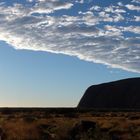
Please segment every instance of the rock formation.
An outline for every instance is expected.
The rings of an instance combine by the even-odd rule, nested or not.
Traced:
[[[86,91],[82,98],[81,99],[78,105],[78,108],[90,108],[111,109],[140,109],[140,78],[128,78],[130,79],[126,79],[112,82],[108,83],[105,83],[97,85],[90,86]]]

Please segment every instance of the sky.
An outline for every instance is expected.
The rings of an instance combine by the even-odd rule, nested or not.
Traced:
[[[133,77],[140,77],[140,0],[91,0],[21,0],[0,0],[0,107],[75,107],[87,88],[92,85]]]

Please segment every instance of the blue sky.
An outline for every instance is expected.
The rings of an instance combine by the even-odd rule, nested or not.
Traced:
[[[104,1],[94,0],[78,0],[74,1],[56,0],[26,0],[22,1],[16,0],[9,0],[5,1],[1,0],[0,3],[0,75],[0,97],[0,106],[32,106],[55,107],[65,107],[76,106],[87,87],[91,85],[120,79],[140,76],[140,13],[140,0],[129,0],[125,1],[113,0]]]

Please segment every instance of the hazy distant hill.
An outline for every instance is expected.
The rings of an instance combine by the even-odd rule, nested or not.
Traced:
[[[102,83],[104,84],[90,86],[86,91],[79,103],[78,107],[85,108],[110,108],[127,109],[140,109],[140,78],[131,78],[129,79],[121,80],[108,83]]]

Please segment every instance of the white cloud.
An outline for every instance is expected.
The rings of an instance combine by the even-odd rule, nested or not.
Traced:
[[[121,22],[126,19],[123,15],[124,11],[118,7],[113,7],[113,10],[109,9],[91,6],[92,8],[89,9],[76,15],[65,15],[65,11],[61,16],[53,16],[49,13],[51,12],[55,13],[62,9],[65,10],[69,9],[73,10],[73,3],[67,2],[61,2],[57,0],[47,0],[47,2],[43,1],[38,1],[32,7],[20,4],[15,4],[12,6],[0,5],[0,40],[5,41],[10,44],[17,49],[25,49],[37,51],[46,51],[56,53],[60,53],[67,54],[72,56],[76,56],[81,59],[94,62],[99,63],[105,64],[117,68],[122,68],[122,69],[140,72],[140,47],[140,39],[138,35],[140,30],[139,26],[125,26],[109,25],[112,24],[116,24],[116,22]],[[124,34],[126,32],[130,32],[136,34],[134,37],[125,37]],[[134,20],[138,20],[137,15]],[[100,12],[97,11],[100,9]]]
[[[127,12],[123,9],[117,9],[116,8],[115,13],[125,13]]]
[[[140,16],[134,16],[135,20],[134,18],[134,21],[139,22],[140,22]]]
[[[117,35],[122,35],[124,31],[125,32],[131,32],[135,34],[140,34],[140,27],[138,26],[119,26],[119,27],[107,25],[106,24],[105,28],[107,31],[111,31],[111,34],[114,33]]]
[[[119,7],[120,6],[124,6],[122,2],[118,2]]]
[[[125,13],[127,12],[123,9],[117,6],[108,6],[110,7],[105,7],[105,10],[103,11],[108,12],[115,14],[116,13],[117,14],[121,13]]]
[[[28,2],[33,2],[35,0],[25,0]]]
[[[140,6],[136,6],[131,4],[127,4],[126,6],[129,10],[133,10],[140,11]]]
[[[98,21],[112,22],[115,21],[113,22],[118,22],[124,20],[123,14],[127,12],[126,11],[118,6],[113,6],[105,7],[103,8],[96,5],[94,6],[92,6],[89,10],[90,12],[94,12],[91,14],[95,13],[93,14],[96,15],[98,17]],[[95,16],[94,17],[95,19]]]
[[[122,37],[122,31],[118,28],[114,26],[106,25],[105,28],[106,32],[105,30],[105,35],[110,36],[118,36]]]
[[[132,0],[133,3],[137,3],[140,4],[140,0]]]
[[[98,11],[102,10],[100,9],[102,8],[96,5],[94,6],[93,6],[89,9],[92,11],[93,10]]]
[[[124,18],[121,14],[117,13],[113,15],[111,14],[109,14],[103,11],[102,11],[100,12],[99,13],[100,21],[113,22],[118,22],[124,20]]]
[[[124,31],[126,31],[131,32],[136,34],[140,34],[140,26],[130,26],[126,27],[119,27]]]
[[[74,4],[66,2],[54,1],[50,1],[44,2],[46,1],[40,1],[39,3],[35,3],[37,4],[32,8],[31,13],[50,13],[56,11],[56,10],[67,9],[71,8],[73,5]]]
[[[114,13],[114,10],[112,6],[108,7],[106,7],[105,10],[105,12],[109,12]]]
[[[79,3],[83,4],[84,2],[84,0],[76,0],[76,3]]]

